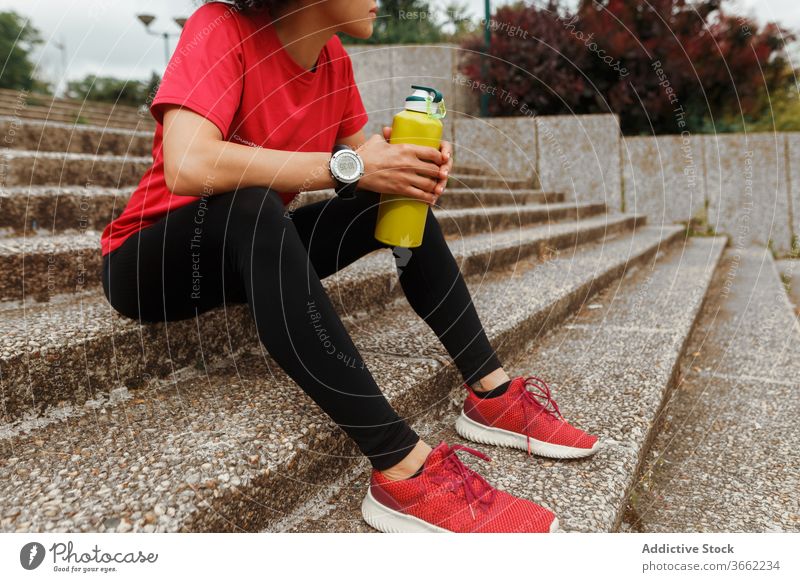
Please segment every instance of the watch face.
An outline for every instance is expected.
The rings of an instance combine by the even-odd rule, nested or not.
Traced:
[[[340,151],[335,159],[335,169],[339,179],[343,182],[352,182],[359,178],[362,172],[360,159],[354,152],[348,151]]]

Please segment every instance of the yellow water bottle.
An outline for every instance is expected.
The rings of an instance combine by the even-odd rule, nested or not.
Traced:
[[[428,87],[413,85],[414,93],[405,99],[405,109],[394,116],[390,144],[410,144],[440,148],[443,126],[441,119],[445,117],[446,111],[442,94],[438,91]],[[381,198],[374,235],[377,240],[392,246],[411,248],[421,246],[429,204],[421,200],[393,194],[381,194]]]

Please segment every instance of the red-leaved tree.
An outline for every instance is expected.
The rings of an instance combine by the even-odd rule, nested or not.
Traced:
[[[731,129],[729,121],[721,128],[716,120],[753,119],[763,110],[765,93],[781,89],[792,76],[786,76],[785,44],[795,38],[775,23],[760,27],[750,19],[726,12],[723,0],[582,0],[573,13],[556,0],[550,0],[542,7],[519,4],[500,7],[491,18],[491,47],[488,57],[482,57],[483,45],[481,37],[470,38],[463,46],[472,53],[463,61],[462,74],[495,88],[489,106],[490,115],[522,115],[527,107],[538,114],[618,113],[625,134],[720,130]],[[481,58],[488,58],[486,79],[482,78]],[[495,97],[501,92],[517,97],[519,102]]]

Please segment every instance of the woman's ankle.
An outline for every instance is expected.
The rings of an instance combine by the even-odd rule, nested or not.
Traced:
[[[412,450],[405,458],[395,465],[387,469],[380,471],[384,477],[390,480],[401,480],[410,478],[423,466],[428,456],[433,449],[421,439],[420,439]]]
[[[501,367],[480,379],[479,386],[472,388],[477,391],[490,391],[507,382],[511,379],[502,367]]]

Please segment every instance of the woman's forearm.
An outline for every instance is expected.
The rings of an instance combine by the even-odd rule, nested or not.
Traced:
[[[281,192],[290,192],[316,190],[335,187],[328,170],[329,152],[294,152],[259,148],[223,141],[207,140],[189,149],[177,167],[165,173],[172,174],[172,184],[168,184],[173,194],[199,196],[226,192],[236,189],[254,186],[265,186]]]

